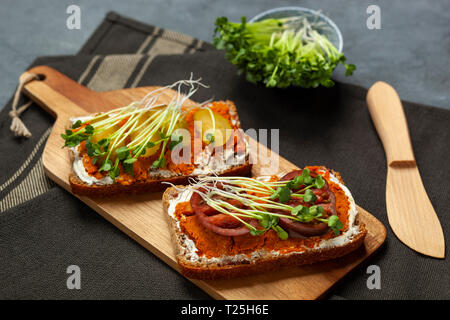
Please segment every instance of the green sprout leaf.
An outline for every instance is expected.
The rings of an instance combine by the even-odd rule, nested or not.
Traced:
[[[104,148],[105,142],[103,142],[103,146],[100,142],[96,143],[93,143],[91,139],[91,136],[88,137],[90,138],[87,138],[85,146],[86,146],[86,151],[89,157],[98,157],[102,156],[106,154],[106,150]]]
[[[291,196],[290,198],[291,193],[290,189],[286,187],[282,187],[279,196],[279,200],[281,203],[285,203],[290,200]]]
[[[343,225],[339,218],[337,216],[333,215],[334,216],[330,216],[328,220],[328,225],[333,231],[335,235],[339,235],[340,233],[340,231],[343,227]]]
[[[260,219],[260,224],[263,228],[268,229],[270,226],[270,216],[268,215],[263,215],[261,221]]]
[[[273,227],[273,228],[276,232],[278,236],[281,240],[285,240],[288,239],[288,234],[283,228],[278,225],[276,226]]]
[[[72,126],[72,129],[76,129],[80,127],[82,125],[82,121],[81,120],[77,120]]]
[[[93,156],[95,151],[95,147],[93,143],[92,143],[90,139],[87,139],[86,143],[85,145],[87,154],[91,157]]]
[[[270,199],[272,200],[276,200],[278,198],[281,191],[281,187],[279,187],[271,194]]]
[[[317,175],[317,176],[314,181],[314,184],[316,188],[320,189],[324,187],[325,183],[325,181],[321,175]]]
[[[183,141],[183,136],[181,135],[177,135],[173,134],[171,140],[171,142],[169,144],[169,150],[172,150],[179,144]]]
[[[112,163],[111,160],[108,160],[103,162],[101,167],[100,167],[99,171],[110,171],[112,167]]]
[[[118,166],[119,162],[119,159],[117,158],[114,165],[114,169],[113,167],[109,172],[109,175],[113,180],[118,176],[120,175],[120,170]]]
[[[158,134],[159,135],[161,139],[165,140],[171,137],[169,136],[167,136],[163,131],[159,131]]]
[[[123,162],[122,164],[125,172],[131,175],[132,176],[134,175],[133,168],[133,163],[129,163]]]
[[[274,200],[278,198],[281,203],[285,203],[291,199],[291,191],[287,185],[285,186],[279,187],[274,191],[270,197],[271,200]]]
[[[115,150],[116,153],[119,160],[123,160],[127,159],[128,156],[129,158],[130,153],[128,147],[124,146],[121,147]]]
[[[357,67],[353,64],[346,64],[344,65],[346,70],[346,71],[345,75],[347,76],[351,76],[356,68]]]
[[[160,157],[160,158],[154,161],[152,165],[152,169],[164,168],[166,162],[164,157]]]
[[[215,136],[211,133],[207,133],[206,135],[206,139],[211,143],[213,143],[215,140]]]
[[[86,127],[85,125],[85,129],[84,127],[86,133],[89,134],[89,135],[94,133],[94,127],[91,125],[87,125]]]
[[[126,159],[122,162],[125,164],[132,164],[137,161],[137,158],[129,158],[127,159]]]
[[[304,169],[303,170],[301,176],[304,184],[307,185],[311,184],[313,181],[313,179],[310,175],[310,170],[306,168]]]
[[[307,191],[306,189],[303,199],[304,201],[310,203],[315,203],[315,202],[317,199],[316,195],[309,189]]]
[[[251,229],[250,230],[250,234],[253,236],[259,236],[265,233],[265,230]]]
[[[292,189],[297,189],[302,185],[304,184],[304,180],[303,176],[296,176],[294,179],[289,182],[289,187]]]
[[[292,208],[291,213],[292,215],[296,216],[300,214],[301,213],[305,213],[303,212],[308,211],[308,208],[302,205],[298,205],[298,206]]]

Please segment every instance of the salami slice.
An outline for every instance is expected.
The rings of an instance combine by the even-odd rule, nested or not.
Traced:
[[[211,216],[208,216],[201,212],[197,212],[196,214],[199,220],[204,227],[220,235],[227,236],[239,236],[248,234],[250,231],[250,229],[241,223],[241,222],[234,218],[225,214],[219,214]],[[240,224],[231,223],[229,224],[230,220],[227,219],[229,218],[225,218],[221,215],[225,215],[238,222]]]
[[[196,214],[200,212],[206,215],[212,215],[217,213],[217,211],[208,205],[201,195],[196,192],[194,192],[191,197],[190,202],[191,206]]]
[[[299,235],[308,237],[315,236],[319,236],[328,232],[329,228],[326,223],[303,223],[287,218],[280,218],[279,223],[282,227],[294,232]],[[320,189],[311,189],[317,198],[315,205],[320,206],[324,209],[324,211],[330,215],[336,215],[336,199],[334,194],[331,190],[327,181],[325,180],[324,186]],[[285,181],[289,181],[302,174],[302,170],[294,170],[283,176],[280,180]],[[295,206],[299,200],[297,200],[290,203],[288,202],[289,205]],[[318,175],[317,174],[311,173],[312,178]]]
[[[214,209],[207,204],[199,193],[194,192],[190,200],[191,205],[201,224],[206,228],[220,235],[229,236],[238,236],[248,234],[250,230],[242,222],[228,214],[222,213]],[[229,203],[237,207],[242,207],[242,205],[239,201],[218,196],[215,196],[214,199],[220,199]],[[257,221],[251,218],[250,224],[257,226]]]

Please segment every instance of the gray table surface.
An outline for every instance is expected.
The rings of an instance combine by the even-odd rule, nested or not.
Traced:
[[[349,62],[357,64],[357,70],[352,77],[345,78],[342,67],[335,71],[335,79],[368,87],[379,79],[394,85],[402,99],[450,109],[450,0],[418,0],[414,1],[402,0],[391,1],[321,0],[278,0],[146,0],[109,1],[105,0],[74,0],[70,1],[52,0],[39,1],[25,0],[0,0],[0,109],[8,101],[15,89],[18,77],[37,56],[58,55],[68,55],[76,53],[102,20],[108,11],[112,10],[143,22],[185,33],[206,41],[211,41],[215,17],[224,15],[236,22],[243,15],[250,17],[271,8],[283,6],[301,6],[321,10],[337,23],[343,34],[344,40],[344,51]],[[81,30],[70,30],[66,28],[67,8],[71,3],[81,7]],[[373,3],[381,8],[381,30],[368,30],[366,23],[367,17],[366,8]]]

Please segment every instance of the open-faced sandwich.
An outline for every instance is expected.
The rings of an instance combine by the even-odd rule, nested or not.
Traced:
[[[366,233],[364,225],[359,221],[355,203],[349,190],[345,187],[339,174],[324,167],[307,167],[302,170],[295,170],[283,175],[257,178],[206,176],[198,179],[187,186],[174,186],[166,190],[163,196],[163,202],[177,250],[177,260],[182,274],[191,278],[208,279],[237,277],[276,269],[282,266],[297,266],[340,257],[356,249],[363,243]]]
[[[149,93],[142,100],[107,112],[71,119],[71,128],[61,135],[65,142],[64,146],[70,148],[73,164],[73,171],[69,177],[72,192],[79,195],[106,196],[130,193],[162,191],[169,186],[163,182],[177,184],[187,184],[189,178],[213,173],[219,175],[237,175],[248,176],[251,171],[251,165],[249,161],[247,143],[242,132],[235,105],[230,101],[209,102],[197,105],[187,100],[193,95],[201,83],[194,80],[181,80],[170,86],[158,89]],[[162,96],[166,96],[172,95],[170,102],[163,104],[159,102]],[[190,91],[185,94],[181,93],[181,86],[188,86]]]

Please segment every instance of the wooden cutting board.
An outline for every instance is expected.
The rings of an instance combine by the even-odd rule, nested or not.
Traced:
[[[315,299],[321,297],[337,282],[381,246],[386,237],[386,229],[379,221],[365,210],[358,207],[360,218],[366,225],[368,232],[363,247],[347,256],[334,260],[307,266],[287,268],[275,273],[268,273],[231,280],[223,280],[207,281],[191,280],[214,298],[221,299]],[[56,121],[46,144],[43,155],[44,169],[49,178],[70,192],[68,177],[71,167],[68,150],[61,148],[63,141],[60,135],[69,126],[69,118],[107,110],[127,105],[132,101],[139,100],[155,87],[145,87],[104,92],[95,92],[84,87],[55,70],[45,66],[39,66],[27,71],[41,76],[41,81],[32,81],[25,85],[24,91],[30,98],[55,117]],[[156,193],[109,199],[95,199],[88,197],[77,197],[82,201],[173,268],[178,270],[167,221],[162,209],[161,193]],[[298,167],[274,153],[270,153],[271,161],[279,161],[279,171],[288,171]],[[262,165],[253,165],[253,175],[276,173]],[[271,151],[253,141],[258,147],[260,153]],[[161,102],[169,101],[171,92],[161,98]],[[256,156],[255,148],[251,148],[251,156]],[[24,73],[22,78],[28,74]]]

